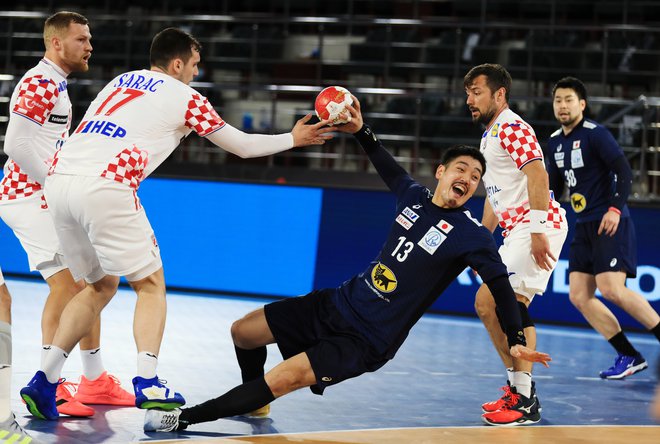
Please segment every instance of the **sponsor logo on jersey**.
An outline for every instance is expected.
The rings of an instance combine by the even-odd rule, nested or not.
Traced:
[[[562,150],[562,144],[559,144],[556,149],[557,153],[558,152]]]
[[[424,236],[418,243],[418,245],[430,254],[434,254],[437,249],[445,240],[447,236],[434,227],[431,227]]]
[[[497,137],[499,132],[499,128],[500,124],[498,123],[496,123],[491,130],[491,132],[490,133],[492,137]]]
[[[565,153],[561,152],[558,152],[554,154],[555,160],[563,160],[565,156]]]
[[[390,293],[396,289],[397,285],[397,280],[395,275],[388,267],[384,265],[379,262],[373,267],[371,274],[371,279],[374,286],[380,291],[384,293]]]
[[[487,194],[489,197],[501,191],[501,189],[496,185],[491,185],[486,187],[485,187]]]
[[[109,121],[99,120],[82,121],[74,133],[96,133],[115,138],[124,138],[127,133],[125,129]]]
[[[422,205],[420,204],[415,204],[414,206],[413,204],[413,209],[418,209],[422,208]]]
[[[611,268],[616,266],[617,262],[617,258],[614,258],[610,261],[609,265]]]
[[[572,148],[572,149],[576,149],[580,148],[580,140],[575,140],[577,141],[573,141]]]
[[[437,226],[443,233],[448,234],[454,227],[443,219],[437,224]]]
[[[67,124],[68,122],[68,115],[59,115],[51,114],[49,117],[48,121],[52,123],[59,124]]]
[[[574,212],[579,213],[583,211],[586,207],[586,197],[579,193],[573,193],[570,197],[570,202]]]
[[[406,218],[401,214],[399,214],[396,219],[396,222],[400,224],[401,226],[407,230],[408,230],[412,227],[413,223]]]
[[[406,206],[402,212],[402,214],[409,218],[412,222],[415,222],[419,217],[419,215],[409,208],[407,207]]]

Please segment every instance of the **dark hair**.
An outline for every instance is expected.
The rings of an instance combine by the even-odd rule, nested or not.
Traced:
[[[512,78],[508,71],[502,66],[498,64],[485,63],[474,67],[464,76],[464,87],[467,88],[472,85],[476,78],[481,75],[485,75],[487,78],[487,84],[489,88],[493,93],[501,88],[505,88],[505,98],[508,103],[512,82]]]
[[[201,51],[201,44],[190,34],[180,29],[171,27],[163,30],[154,36],[151,44],[150,53],[150,65],[165,70],[171,61],[175,59],[181,59],[185,64],[192,56],[193,50],[197,51]]]
[[[587,91],[582,81],[574,77],[569,76],[561,78],[553,87],[552,92],[553,99],[557,89],[562,88],[572,89],[577,95],[579,100],[587,100]]]
[[[53,34],[60,34],[66,31],[70,24],[74,23],[82,25],[89,25],[88,19],[79,13],[67,11],[59,11],[46,19],[44,26],[43,36],[46,47],[48,48],[49,40]]]
[[[486,171],[486,160],[482,153],[481,153],[479,149],[472,146],[466,145],[453,145],[447,149],[443,152],[440,160],[440,165],[444,165],[446,166],[450,163],[455,159],[461,156],[468,156],[473,158],[481,163],[482,169],[481,175],[483,176]]]

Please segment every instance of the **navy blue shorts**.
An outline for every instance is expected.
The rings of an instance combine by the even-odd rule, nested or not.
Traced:
[[[625,271],[628,278],[634,278],[636,274],[637,258],[636,237],[633,222],[628,216],[620,219],[617,231],[613,237],[603,234],[597,235],[601,220],[577,223],[573,240],[570,246],[569,259],[569,273],[575,271],[595,275],[605,272],[614,271]]]
[[[360,375],[366,372],[372,372],[383,366],[388,360],[382,354],[378,353],[368,341],[343,318],[330,299],[331,289],[315,291],[305,296],[284,299],[264,306],[265,317],[282,355],[284,360],[303,352],[307,354],[318,383],[310,388],[313,393],[321,395],[326,387]]]

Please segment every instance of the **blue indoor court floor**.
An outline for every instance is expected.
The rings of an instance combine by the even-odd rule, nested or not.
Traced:
[[[248,435],[402,428],[482,427],[480,403],[497,398],[505,381],[504,371],[483,327],[477,319],[427,315],[417,325],[396,357],[378,372],[365,375],[330,388],[320,397],[305,389],[274,401],[269,419],[232,418],[193,426],[183,433],[145,434],[142,430],[144,412],[137,409],[96,406],[96,415],[88,419],[62,418],[56,422],[31,419],[17,394],[38,368],[40,353],[40,315],[47,292],[47,285],[34,281],[8,279],[7,283],[13,299],[13,372],[12,405],[18,421],[43,443],[122,443],[172,439],[185,441]],[[535,367],[538,395],[543,407],[541,426],[655,426],[648,412],[656,384],[655,367],[660,351],[657,340],[649,334],[628,334],[631,341],[647,358],[651,369],[621,381],[605,381],[598,378],[598,371],[611,366],[614,356],[613,350],[599,335],[588,329],[540,325],[538,329],[538,349],[550,353],[553,359],[550,368]],[[265,304],[264,300],[169,293],[168,298],[168,321],[159,359],[159,377],[167,380],[169,386],[182,393],[190,406],[219,395],[241,382],[229,333],[231,323],[246,313]],[[106,368],[120,379],[124,387],[130,390],[136,366],[136,353],[132,333],[132,318],[136,298],[131,290],[121,289],[103,313],[102,352]],[[62,373],[69,380],[76,381],[82,370],[77,348],[72,353]],[[267,369],[282,359],[273,345],[269,350]],[[654,442],[632,439],[628,442]]]

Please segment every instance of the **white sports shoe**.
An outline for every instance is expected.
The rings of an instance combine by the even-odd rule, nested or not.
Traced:
[[[144,431],[161,432],[171,432],[176,430],[179,424],[179,417],[181,413],[180,409],[176,408],[168,411],[156,409],[150,409],[145,412]]]
[[[38,442],[31,437],[15,420],[15,416],[13,412],[9,418],[0,424],[0,442],[10,442],[16,444],[37,444]]]

